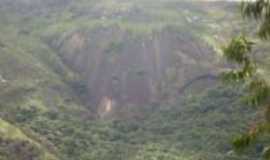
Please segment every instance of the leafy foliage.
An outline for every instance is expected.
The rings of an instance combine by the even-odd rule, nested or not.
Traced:
[[[269,134],[269,98],[270,100],[269,80],[262,76],[259,71],[261,69],[256,64],[256,60],[253,50],[255,44],[250,41],[244,36],[240,36],[235,38],[234,38],[224,50],[224,55],[230,62],[234,62],[238,67],[233,69],[228,73],[225,73],[225,79],[235,81],[240,81],[245,83],[249,91],[250,95],[246,98],[250,104],[263,108],[265,115],[263,121],[257,122],[256,126],[251,128],[249,132],[239,137],[234,140],[234,145],[236,148],[241,150],[252,144],[258,140],[265,133]],[[258,0],[256,1],[242,2],[242,12],[243,16],[248,18],[255,19],[259,24],[259,29],[258,34],[261,39],[265,40],[269,39],[270,27],[270,4],[268,0]],[[265,159],[270,159],[268,147],[266,147],[264,154]]]
[[[232,80],[237,81],[242,80],[246,78],[250,78],[250,76],[252,76],[256,70],[255,69],[255,63],[250,60],[250,54],[252,47],[253,43],[245,38],[244,36],[241,36],[234,38],[226,48],[224,48],[224,54],[228,60],[236,63],[240,65],[240,67],[229,72],[230,73],[225,73],[224,76],[225,80]]]
[[[259,27],[260,27],[258,33],[259,36],[264,39],[268,39],[270,35],[270,23],[269,19],[270,13],[270,4],[269,0],[257,0],[254,2],[243,2],[242,5],[241,10],[242,8],[242,13],[244,17],[253,18],[260,22]]]

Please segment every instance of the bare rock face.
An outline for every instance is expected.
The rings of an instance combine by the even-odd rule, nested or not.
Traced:
[[[87,83],[89,94],[88,98],[91,103],[99,107],[98,111],[102,116],[106,112],[110,112],[116,106],[124,106],[132,104],[141,105],[160,101],[162,97],[162,88],[166,88],[166,81],[175,81],[175,89],[183,87],[191,79],[201,75],[210,73],[214,65],[214,52],[208,45],[196,40],[190,33],[177,32],[169,28],[163,29],[162,31],[148,35],[137,37],[117,27],[111,27],[109,28],[101,28],[91,32],[83,31],[75,31],[66,37],[60,48],[61,56],[66,63],[83,76]]]

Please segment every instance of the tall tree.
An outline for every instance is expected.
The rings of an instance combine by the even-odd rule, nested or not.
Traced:
[[[256,36],[247,38],[246,36],[242,35],[232,39],[230,43],[224,48],[224,54],[228,61],[234,63],[234,68],[227,72],[223,74],[225,80],[230,81],[243,82],[247,87],[249,92],[249,96],[247,98],[248,102],[253,105],[258,107],[258,110],[262,110],[264,114],[264,118],[257,123],[250,131],[243,135],[235,139],[233,143],[236,149],[241,150],[253,144],[257,140],[264,135],[270,135],[270,79],[267,78],[267,70],[269,73],[270,68],[262,68],[260,62],[258,62],[253,48],[258,47],[258,43],[262,43],[267,42],[270,38],[270,0],[257,0],[255,1],[248,1],[242,2],[241,10],[243,17],[249,20],[255,20],[256,24],[258,28]],[[264,148],[263,155],[266,159],[270,159],[270,143],[268,146]],[[251,41],[255,39],[260,39],[262,42],[255,43]]]

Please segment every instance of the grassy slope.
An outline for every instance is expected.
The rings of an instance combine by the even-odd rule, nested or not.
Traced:
[[[30,111],[34,111],[36,113],[43,113],[52,110],[64,110],[68,113],[73,113],[78,114],[84,110],[79,103],[76,103],[76,97],[67,82],[76,75],[66,67],[61,61],[57,54],[37,37],[32,36],[27,33],[22,33],[22,29],[25,24],[21,22],[21,17],[18,15],[4,11],[0,18],[1,23],[0,36],[0,41],[1,45],[0,50],[0,73],[1,77],[0,88],[1,89],[0,98],[1,121],[1,130],[6,131],[12,129],[9,133],[3,132],[1,136],[7,139],[14,139],[15,135],[16,140],[31,141],[34,145],[45,153],[42,159],[55,159],[45,146],[41,146],[45,144],[38,135],[32,136],[31,131],[26,128],[23,132],[17,127],[21,125],[12,126],[17,122],[25,121],[25,118],[31,117]]]
[[[110,0],[103,0],[98,3],[86,0],[74,1],[65,8],[57,8],[51,12],[44,11],[39,18],[35,18],[35,14],[23,15],[11,9],[1,10],[0,19],[0,90],[0,109],[1,113],[0,128],[0,135],[5,139],[25,140],[30,142],[45,153],[41,159],[48,160],[58,156],[62,160],[70,160],[123,159],[138,160],[159,158],[168,160],[195,159],[203,158],[216,159],[224,156],[232,149],[228,142],[233,134],[244,128],[241,123],[250,118],[240,116],[243,108],[238,108],[239,102],[231,102],[231,98],[239,94],[229,95],[230,91],[223,91],[219,88],[192,99],[188,98],[173,106],[159,106],[145,107],[143,120],[121,121],[85,120],[80,117],[85,110],[79,102],[77,97],[69,82],[78,76],[62,63],[55,50],[49,47],[44,41],[48,42],[56,39],[57,43],[72,30],[83,29],[90,31],[102,26],[108,27],[116,25],[136,36],[150,35],[167,26],[173,26],[181,31],[188,29],[194,33],[198,38],[208,41],[212,46],[217,46],[217,41],[211,36],[223,31],[223,24],[218,25],[213,22],[219,19],[228,18],[224,11],[218,9],[208,13],[207,8],[183,11],[184,7],[177,8],[178,1],[171,1],[167,4],[163,1],[146,1],[138,0],[133,2],[127,1],[120,4]],[[125,16],[134,7],[138,7],[144,18],[138,19]],[[86,13],[95,10],[106,10],[106,15],[89,18],[92,13]],[[189,18],[195,18],[202,16],[201,21],[189,22]],[[216,17],[210,21],[206,19],[208,15]],[[38,13],[45,8],[36,9],[32,13]],[[215,28],[215,25],[219,27],[216,31],[210,27]],[[120,12],[120,16],[115,16]]]
[[[0,145],[0,149],[2,154],[0,154],[0,159],[3,160],[8,159],[11,157],[9,154],[6,158],[4,153],[8,153],[9,152],[14,155],[16,155],[16,153],[12,152],[13,148],[12,147],[8,148],[6,145],[8,144],[3,143],[3,140],[7,141],[11,141],[9,145],[14,145],[19,142],[23,142],[21,143],[27,142],[29,146],[31,146],[35,148],[38,152],[39,153],[37,157],[41,158],[39,159],[50,160],[57,160],[58,158],[45,148],[38,142],[34,140],[26,135],[17,127],[1,119],[0,120],[0,129],[1,127],[0,134],[1,140]],[[26,149],[23,153],[23,155],[29,154]],[[29,150],[30,153],[33,150]],[[16,156],[12,156],[14,157],[18,158]]]

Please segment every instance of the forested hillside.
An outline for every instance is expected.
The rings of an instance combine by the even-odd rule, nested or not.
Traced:
[[[239,97],[245,94],[243,87],[229,87],[220,82],[218,74],[229,66],[222,60],[220,48],[223,43],[240,28],[231,28],[243,24],[237,13],[239,3],[220,1],[215,2],[201,1],[169,0],[53,0],[0,0],[0,160],[137,160],[187,160],[248,159],[234,153],[231,143],[233,137],[244,131],[255,121],[256,113],[252,108],[243,103]],[[260,145],[251,153],[255,160],[262,149]]]

